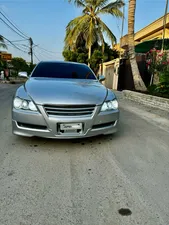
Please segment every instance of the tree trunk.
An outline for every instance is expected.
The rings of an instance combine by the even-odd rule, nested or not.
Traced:
[[[88,65],[90,68],[90,64],[91,54],[91,46],[90,44],[88,51]]]
[[[135,14],[136,4],[136,0],[129,0],[128,17],[128,41],[129,55],[131,67],[132,72],[133,76],[134,84],[136,90],[141,91],[146,91],[147,89],[140,75],[140,74],[136,60],[135,49],[134,36],[134,32]]]

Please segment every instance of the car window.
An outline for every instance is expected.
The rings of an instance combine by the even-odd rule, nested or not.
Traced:
[[[38,77],[55,78],[74,79],[96,79],[96,78],[92,70],[86,65],[78,64],[60,63],[40,63],[35,69],[32,75],[32,77]]]

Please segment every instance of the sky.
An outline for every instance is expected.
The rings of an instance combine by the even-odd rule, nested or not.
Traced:
[[[77,9],[73,4],[69,4],[67,0],[0,0],[0,11],[4,13],[22,32],[33,39],[35,45],[34,50],[35,55],[34,58],[35,63],[42,60],[63,60],[62,53],[64,45],[65,28],[69,21],[81,14],[81,9]],[[135,32],[141,29],[145,26],[162,16],[163,16],[165,9],[165,4],[166,0],[137,0],[136,14],[135,25]],[[2,35],[11,41],[20,40],[24,40],[20,42],[16,42],[18,46],[25,50],[25,53],[18,50],[13,47],[9,46],[8,51],[15,57],[23,57],[26,61],[30,61],[30,56],[27,54],[28,50],[28,41],[17,35],[11,30],[0,20],[0,35]],[[121,34],[121,27],[122,21],[118,19],[111,16],[102,16],[103,21],[108,25],[117,38],[118,42]],[[127,32],[128,6],[128,0],[126,0],[125,15],[124,34],[128,33]],[[6,21],[2,15],[0,15],[0,18],[2,18]]]

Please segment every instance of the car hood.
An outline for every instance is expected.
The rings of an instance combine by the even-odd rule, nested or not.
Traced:
[[[75,104],[79,105],[84,104],[96,104],[98,105],[103,103],[107,95],[107,88],[106,88],[96,80],[85,80],[69,79],[37,78],[30,78],[25,84],[25,89],[27,93],[34,101],[37,104],[43,105],[44,104],[56,104],[60,105],[64,104],[71,105]]]

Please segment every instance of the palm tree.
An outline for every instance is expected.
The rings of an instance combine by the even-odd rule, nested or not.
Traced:
[[[5,45],[4,39],[2,35],[0,35],[0,48],[7,48],[6,43]]]
[[[86,48],[88,49],[88,59],[90,63],[92,45],[96,42],[98,42],[102,44],[102,51],[104,54],[104,34],[106,35],[113,45],[116,41],[116,37],[115,36],[105,23],[101,20],[99,16],[102,15],[108,14],[117,17],[123,17],[123,13],[119,9],[124,5],[123,0],[116,0],[115,2],[107,3],[110,1],[106,0],[68,0],[69,2],[73,1],[76,6],[82,8],[82,16],[80,16],[70,21],[66,28],[66,32],[65,43],[66,47],[73,49],[76,45],[77,40],[81,37],[82,37],[82,35],[85,40],[86,44]]]
[[[128,46],[130,62],[132,71],[135,88],[137,90],[142,91],[146,91],[147,89],[140,75],[140,74],[136,60],[135,49],[134,36],[134,32],[135,14],[136,4],[136,0],[129,0],[128,15]]]

